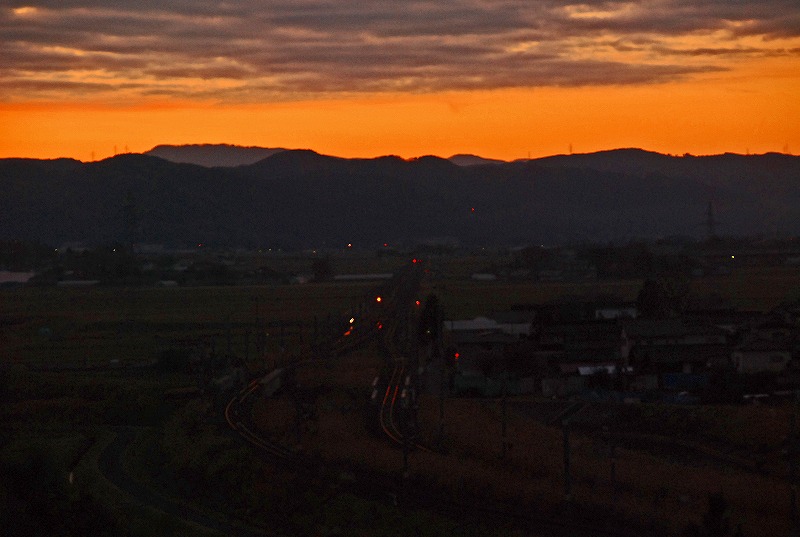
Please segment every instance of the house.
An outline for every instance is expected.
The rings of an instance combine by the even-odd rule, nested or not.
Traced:
[[[0,288],[21,286],[25,284],[35,276],[36,272],[15,272],[4,270],[0,270]]]
[[[609,389],[613,381],[612,376],[619,371],[629,372],[628,362],[630,343],[620,322],[616,321],[588,320],[567,322],[539,324],[531,338],[530,363],[538,365],[538,372],[533,376],[540,379],[542,394],[546,396],[569,396],[591,389]]]
[[[494,370],[502,368],[501,364],[506,346],[519,341],[518,337],[498,330],[483,330],[481,331],[458,331],[452,332],[447,336],[448,347],[453,355],[457,371],[464,373],[480,372],[487,376]]]
[[[511,390],[505,362],[505,351],[508,346],[519,341],[517,336],[496,330],[484,330],[482,331],[456,331],[449,333],[447,337],[448,351],[447,359],[452,361],[454,368],[454,375],[452,381],[452,388],[455,393],[496,396],[504,390]],[[515,381],[514,394],[519,391]]]
[[[633,319],[637,317],[638,311],[635,303],[621,303],[619,304],[598,304],[595,308],[595,319],[600,320],[608,320],[629,318]]]
[[[763,339],[755,338],[750,341],[746,342],[735,349],[732,354],[732,362],[738,373],[746,374],[761,373],[780,373],[786,371],[792,362],[794,343],[791,338],[771,339]]]
[[[751,333],[759,339],[766,340],[773,340],[777,341],[793,339],[800,337],[800,327],[791,320],[788,316],[786,318],[777,315],[772,315],[758,323],[751,329]]]
[[[689,323],[679,319],[649,320],[637,319],[625,323],[625,332],[631,343],[630,360],[632,366],[639,372],[670,373],[677,372],[694,373],[715,369],[721,369],[729,366],[730,358],[730,349],[728,341],[728,333],[723,329],[713,325],[699,322]]]
[[[534,337],[537,344],[536,354],[548,357],[550,362],[555,365],[562,375],[591,375],[600,371],[613,372],[619,367],[627,367],[630,347],[627,336],[622,326],[614,321],[586,321],[547,325],[539,327]]]
[[[451,332],[475,332],[496,331],[520,337],[529,335],[534,315],[532,312],[518,311],[510,311],[497,314],[492,318],[481,316],[468,320],[444,320],[444,329]]]

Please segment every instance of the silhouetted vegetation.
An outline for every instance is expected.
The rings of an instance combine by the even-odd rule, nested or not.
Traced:
[[[306,151],[282,151],[252,165],[233,168],[206,168],[140,155],[122,155],[100,162],[84,164],[69,160],[43,161],[8,159],[0,161],[0,240],[22,239],[54,244],[79,241],[89,246],[133,242],[185,246],[313,247],[340,245],[414,244],[436,237],[448,237],[465,244],[554,244],[615,241],[670,236],[704,237],[703,223],[709,189],[714,189],[722,230],[728,235],[753,235],[781,230],[782,234],[800,234],[799,158],[786,155],[697,157],[689,159],[637,152],[610,152],[593,157],[575,156],[529,162],[460,167],[434,156],[407,161],[392,157],[364,160],[337,159]],[[620,258],[598,249],[596,259],[599,272],[645,271],[649,261],[633,250]],[[547,262],[532,250],[526,263],[534,267]],[[630,168],[630,160],[641,161],[641,168]]]
[[[0,268],[12,271],[26,271],[40,268],[53,262],[56,254],[53,248],[38,242],[14,240],[0,241]]]
[[[99,501],[87,493],[82,493],[75,497],[68,489],[67,470],[58,464],[48,452],[39,448],[19,455],[14,459],[4,458],[0,463],[0,517],[3,521],[3,532],[8,535],[25,536],[45,535],[58,537],[105,536],[117,536],[126,534],[114,515]]]
[[[334,274],[333,264],[329,257],[325,257],[323,258],[315,258],[312,262],[311,268],[313,275],[314,281],[325,281],[331,279]]]

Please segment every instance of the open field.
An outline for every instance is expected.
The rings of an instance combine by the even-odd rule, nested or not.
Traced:
[[[462,278],[447,277],[428,282],[421,294],[435,293],[439,294],[447,319],[469,318],[493,312],[506,310],[515,305],[531,305],[572,298],[593,299],[600,297],[613,297],[626,301],[635,301],[643,283],[640,279],[574,282],[478,281]],[[690,297],[699,298],[717,296],[729,302],[731,306],[741,310],[768,311],[785,301],[800,300],[800,267],[742,267],[725,276],[710,276],[688,280]]]
[[[259,330],[264,356],[279,355],[281,342],[287,359],[296,359],[299,340],[310,338],[315,314],[322,330],[328,314],[335,317],[349,312],[368,287],[357,283],[270,287],[136,288],[26,288],[0,291],[0,493],[14,501],[3,502],[2,513],[12,516],[8,508],[33,513],[33,518],[16,517],[34,532],[50,532],[42,525],[51,517],[65,517],[75,509],[88,510],[80,498],[88,497],[100,520],[107,516],[119,520],[121,525],[108,524],[109,535],[152,535],[155,528],[158,534],[197,534],[166,514],[141,506],[108,484],[97,472],[98,443],[112,436],[115,426],[148,427],[158,431],[171,426],[170,417],[186,403],[179,399],[166,398],[165,394],[197,386],[197,374],[156,364],[164,348],[193,348],[197,342],[212,342],[218,354],[245,357],[249,353],[252,368],[265,366],[256,352]],[[220,424],[221,414],[216,408],[207,416],[212,430],[249,454]],[[46,508],[31,491],[30,482],[41,484],[39,494],[61,499]],[[147,473],[145,459],[135,457],[129,461],[133,474]],[[287,330],[282,338],[280,326],[271,327],[270,323],[290,323],[304,322],[303,330]],[[69,471],[74,472],[74,486],[68,487]],[[193,439],[200,454],[202,437]],[[242,472],[250,463],[242,461]]]
[[[514,305],[532,305],[569,297],[595,298],[606,295],[619,297],[625,300],[634,300],[642,285],[642,280],[607,281],[574,283],[570,282],[550,282],[542,283],[520,282],[490,282],[445,280],[433,283],[422,292],[440,295],[442,305],[447,319],[463,319],[505,310]]]
[[[245,356],[249,342],[249,355],[254,357],[257,338],[262,336],[264,348],[276,351],[280,344],[281,329],[268,324],[278,322],[304,322],[303,330],[286,330],[284,347],[312,337],[314,316],[318,317],[319,330],[323,328],[327,317],[349,313],[370,287],[365,283],[331,284],[294,286],[162,288],[29,288],[0,291],[0,336],[6,361],[43,367],[84,366],[107,366],[111,360],[118,360],[121,365],[147,362],[153,359],[158,351],[171,346],[189,345],[191,341],[214,346],[216,351]]]
[[[800,266],[779,266],[777,267],[746,267],[738,268],[729,275],[725,276],[711,276],[692,280],[691,290],[699,296],[708,295],[713,293],[730,300],[731,304],[741,310],[768,311],[785,301],[792,301],[800,299]]]
[[[62,484],[52,490],[62,493],[70,469],[79,472],[78,488],[64,497],[67,510],[83,492],[98,500],[97,511],[124,521],[130,535],[146,535],[149,527],[192,533],[165,514],[145,509],[116,491],[93,470],[101,446],[117,426],[147,427],[150,432],[132,447],[126,463],[132,474],[175,497],[204,489],[186,502],[223,506],[237,516],[270,519],[281,505],[302,514],[282,520],[283,527],[320,533],[369,533],[369,522],[377,516],[411,532],[424,527],[431,533],[469,534],[467,529],[433,513],[413,514],[417,522],[402,521],[389,496],[372,503],[339,492],[338,485],[313,479],[309,482],[265,463],[228,433],[215,399],[167,400],[165,392],[197,385],[196,375],[152,366],[164,349],[202,345],[218,354],[247,358],[253,369],[276,363],[275,355],[296,359],[313,334],[314,316],[321,330],[328,318],[350,313],[375,283],[327,283],[292,286],[167,288],[28,288],[0,291],[0,347],[2,382],[0,457],[4,471],[21,467],[30,453],[36,453]],[[790,420],[790,407],[660,407],[641,405],[612,410],[595,404],[581,411],[571,434],[573,464],[572,499],[583,512],[612,514],[643,527],[662,527],[678,535],[688,521],[701,523],[709,493],[722,492],[730,504],[732,522],[741,523],[746,537],[788,533],[788,488],[782,451]],[[506,458],[500,459],[500,401],[455,399],[445,401],[445,437],[438,437],[438,400],[424,395],[420,402],[420,439],[431,446],[441,444],[448,454],[413,452],[410,457],[411,485],[463,504],[502,501],[521,511],[558,514],[564,505],[562,431],[540,417],[553,415],[552,402],[517,400],[508,404],[508,437],[513,446]],[[314,415],[297,426],[295,406],[287,396],[259,401],[254,413],[265,434],[328,461],[331,468],[376,473],[395,485],[402,469],[402,453],[370,430],[364,411],[372,380],[384,365],[376,348],[299,370],[297,379],[310,395]],[[640,280],[582,283],[476,282],[461,277],[425,282],[420,298],[433,291],[441,297],[448,318],[468,318],[521,304],[542,302],[560,297],[614,295],[633,301],[642,285]],[[702,295],[716,293],[742,308],[766,310],[785,299],[800,296],[796,269],[742,269],[729,276],[691,280],[692,291]],[[762,471],[755,471],[645,436],[667,436],[753,461]],[[610,476],[609,442],[595,426],[613,413],[616,427],[640,436],[616,438],[615,481]],[[277,322],[301,322],[304,328],[282,331]],[[497,534],[513,534],[512,527],[496,527]],[[361,526],[347,527],[348,519],[360,520]],[[381,259],[373,269],[384,271]]]

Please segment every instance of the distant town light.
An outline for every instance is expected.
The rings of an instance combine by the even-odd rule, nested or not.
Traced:
[[[352,248],[352,243],[348,243],[347,246],[348,248]]]
[[[376,298],[376,302],[382,302],[382,298],[381,296],[377,296]]]
[[[350,324],[353,324],[355,320],[354,316],[353,318],[352,316],[349,321]]]

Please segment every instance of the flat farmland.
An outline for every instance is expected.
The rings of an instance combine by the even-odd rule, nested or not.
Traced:
[[[274,487],[282,472],[253,462],[258,458],[229,434],[212,395],[177,402],[163,397],[171,389],[197,385],[192,373],[109,366],[151,363],[165,349],[199,346],[254,361],[284,351],[299,358],[314,332],[353,312],[378,284],[367,282],[237,287],[118,288],[28,288],[0,291],[0,356],[15,367],[8,376],[9,397],[2,417],[14,434],[12,442],[0,453],[0,462],[17,464],[36,446],[51,454],[63,480],[78,458],[118,425],[146,427],[148,440],[128,462],[155,488],[172,479],[191,492],[203,489],[191,480],[201,476],[212,495],[209,505],[219,501],[213,493],[242,505],[236,516],[274,519],[263,498],[295,507],[297,513],[311,513],[299,535],[321,523],[332,532],[354,516],[354,501],[336,492],[337,482],[320,484],[319,504],[296,500],[309,490],[303,478]],[[702,523],[709,494],[723,492],[728,501],[733,524],[741,523],[745,535],[780,535],[789,532],[788,481],[783,451],[791,419],[791,407],[662,407],[646,405],[606,406],[591,403],[577,414],[571,434],[572,478],[570,503],[587,516],[680,535],[687,522]],[[457,506],[505,504],[520,512],[559,516],[564,505],[563,432],[551,424],[569,403],[530,398],[510,400],[505,410],[498,399],[445,399],[443,436],[439,431],[439,399],[429,394],[420,395],[419,441],[443,452],[414,451],[409,455],[410,487]],[[401,482],[403,451],[389,444],[372,423],[365,421],[372,379],[387,365],[376,345],[344,357],[315,362],[297,371],[304,417],[299,421],[297,403],[288,392],[256,402],[253,416],[263,435],[327,462],[342,475],[378,474],[394,485]],[[446,318],[468,318],[510,308],[513,304],[534,304],[570,297],[592,298],[608,295],[635,301],[642,280],[582,282],[480,282],[458,275],[423,283],[420,299],[433,291],[442,301]],[[690,280],[690,292],[697,296],[719,295],[742,309],[767,310],[785,300],[800,297],[800,278],[796,268],[742,268],[727,275]],[[398,514],[389,495],[358,509],[367,529],[376,511],[390,517]],[[415,527],[439,527],[439,534],[469,534],[448,522],[426,520]],[[615,426],[615,475],[611,474],[610,440],[599,427],[608,422]],[[502,458],[502,417],[505,412],[510,449]],[[185,489],[164,485],[165,494],[181,496]],[[495,528],[498,534],[515,534],[511,525]],[[77,371],[57,371],[62,364]],[[735,464],[738,457],[753,465]]]
[[[260,495],[246,487],[265,478],[250,469],[260,467],[248,448],[233,438],[221,421],[223,412],[213,403],[214,394],[197,395],[198,374],[183,367],[164,368],[155,363],[164,349],[194,349],[198,345],[212,344],[219,355],[249,356],[257,368],[265,355],[278,353],[282,343],[287,357],[297,358],[313,328],[315,315],[322,330],[328,317],[335,319],[355,308],[372,283],[332,283],[289,286],[164,288],[28,288],[0,290],[0,495],[11,500],[6,506],[19,506],[19,523],[32,529],[11,534],[53,534],[43,526],[51,519],[73,526],[81,515],[108,521],[107,534],[138,536],[172,534],[206,534],[196,528],[187,530],[185,521],[150,507],[151,499],[135,500],[105,479],[99,469],[101,454],[121,429],[140,431],[141,445],[113,462],[126,468],[152,490],[151,498],[164,495],[179,503],[195,497],[194,481],[175,478],[195,471],[190,461],[197,461],[235,505],[257,505]],[[183,432],[175,413],[191,416],[192,429]],[[190,483],[185,491],[163,482]],[[210,374],[225,375],[228,370],[221,365]],[[185,437],[187,449],[171,440]],[[207,470],[211,460],[226,463]],[[225,445],[224,458],[218,451],[205,455]],[[228,478],[235,486],[219,485]],[[291,326],[302,322],[302,331]],[[94,534],[73,530],[72,534]]]
[[[117,359],[120,364],[152,361],[158,351],[168,347],[191,345],[193,341],[216,345],[217,352],[230,352],[243,357],[249,344],[252,356],[260,337],[263,350],[275,349],[282,343],[286,346],[312,335],[315,315],[320,331],[328,318],[346,314],[356,307],[373,283],[323,283],[291,286],[141,288],[27,288],[0,291],[0,346],[6,361],[39,366],[77,365],[98,366]],[[302,327],[285,328],[283,336],[279,324],[301,323]]]
[[[729,300],[732,305],[742,310],[768,311],[785,301],[794,301],[800,299],[800,266],[777,266],[775,267],[744,267],[733,270],[731,274],[694,279],[691,283],[691,291],[700,296],[714,294]]]
[[[444,280],[434,282],[422,292],[434,293],[439,296],[444,309],[446,318],[451,319],[472,317],[509,309],[512,305],[523,304],[541,304],[550,301],[570,297],[590,299],[605,295],[617,296],[625,300],[634,300],[642,284],[641,280],[600,281],[596,282],[491,282],[464,280]]]
[[[635,301],[643,283],[642,279],[605,280],[570,282],[500,281],[477,281],[465,278],[444,278],[430,281],[423,290],[423,294],[434,293],[439,296],[447,319],[468,318],[508,309],[514,305],[540,304],[556,300],[591,300],[600,297],[613,297],[626,301]],[[720,297],[736,309],[767,312],[784,302],[800,299],[800,267],[741,267],[726,275],[700,277],[687,280],[689,298]]]

